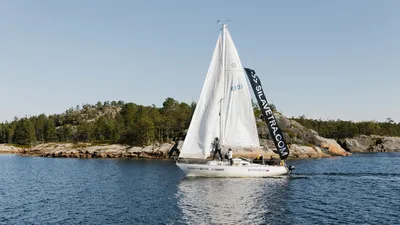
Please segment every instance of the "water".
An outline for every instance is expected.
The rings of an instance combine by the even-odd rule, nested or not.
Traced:
[[[208,179],[200,178],[185,179],[183,174],[173,161],[159,160],[85,159],[68,159],[25,157],[14,155],[0,155],[0,224],[399,224],[400,218],[400,153],[375,153],[371,154],[356,154],[351,157],[343,157],[323,159],[294,160],[289,163],[297,166],[293,177],[258,179]]]

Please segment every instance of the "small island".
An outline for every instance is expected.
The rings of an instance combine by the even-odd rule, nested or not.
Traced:
[[[47,116],[43,114],[36,116],[21,118],[16,118],[11,122],[0,123],[0,153],[13,153],[30,156],[79,158],[148,158],[165,159],[172,158],[178,155],[196,105],[193,101],[190,105],[171,98],[167,98],[161,108],[154,106],[144,106],[133,103],[124,103],[123,101],[99,102],[95,105],[86,104],[69,109],[62,113]],[[347,156],[354,152],[400,152],[400,125],[389,118],[384,122],[367,121],[363,122],[356,122],[336,120],[327,121],[308,119],[303,116],[299,118],[288,118],[277,112],[275,106],[271,104],[279,124],[289,145],[290,151],[289,158],[310,158],[340,156]],[[254,111],[257,121],[257,127],[262,147],[254,149],[240,148],[233,149],[234,156],[252,158],[260,154],[267,158],[272,157],[279,158],[258,106],[254,104]]]

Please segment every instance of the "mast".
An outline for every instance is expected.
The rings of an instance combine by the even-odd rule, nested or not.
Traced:
[[[226,65],[226,51],[225,30],[227,25],[225,23],[221,23],[220,20],[216,21],[220,24],[221,24],[221,32],[222,50],[222,54],[221,58],[222,70],[221,78],[224,89],[224,94],[225,96],[226,91],[225,79],[226,73],[225,69]],[[220,136],[219,140],[220,139],[221,146],[223,146],[225,141],[224,138],[223,128],[223,124],[222,123],[224,118],[222,117],[223,99],[226,97],[224,96],[221,96],[221,98],[219,102],[220,103],[219,120],[220,118],[219,125],[220,129],[219,130]]]

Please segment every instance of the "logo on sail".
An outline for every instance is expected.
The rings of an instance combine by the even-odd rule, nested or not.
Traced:
[[[243,89],[243,85],[242,84],[239,84],[231,86],[231,91],[237,91]]]

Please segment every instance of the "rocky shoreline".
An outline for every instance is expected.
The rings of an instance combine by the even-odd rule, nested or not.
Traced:
[[[21,153],[23,149],[21,148],[10,145],[4,144],[0,144],[0,154],[16,154]]]
[[[7,154],[18,154],[26,156],[52,157],[67,158],[135,158],[158,159],[165,159],[172,158],[178,154],[183,142],[181,141],[177,143],[157,143],[153,145],[142,147],[134,147],[126,145],[115,144],[111,145],[95,145],[87,143],[80,143],[76,144],[70,143],[51,143],[41,144],[28,148],[22,148],[4,144],[0,144],[0,153]],[[400,152],[400,137],[386,137],[373,135],[369,136],[364,135],[354,138],[341,140],[338,142],[332,139],[323,138],[316,135],[314,142],[317,144],[313,145],[290,144],[290,154],[289,158],[315,158],[339,156],[347,156],[355,152]],[[233,149],[235,157],[243,157],[252,158],[260,154],[266,157],[279,157],[274,151],[272,140],[261,139],[261,144],[265,147],[261,149],[239,148]]]
[[[117,144],[109,145],[94,145],[86,143],[80,143],[76,144],[70,143],[51,143],[41,144],[28,148],[23,148],[2,144],[0,146],[0,153],[9,153],[18,154],[26,156],[52,157],[67,158],[136,158],[159,159],[168,159],[178,155],[183,142],[181,141],[177,143],[165,143],[142,147],[135,147]],[[328,139],[320,139],[323,140],[320,146],[309,146],[294,144],[290,145],[290,158],[310,158],[338,156],[345,156],[350,154],[340,147],[334,140]],[[265,147],[263,148],[233,148],[234,156],[252,158],[261,154],[265,157],[271,157],[280,158],[273,150],[273,148],[267,147],[272,144],[270,140],[261,141]]]
[[[390,137],[374,135],[369,136],[365,135],[361,135],[354,138],[348,138],[341,140],[338,142],[346,151],[353,152],[400,152],[400,137]]]

